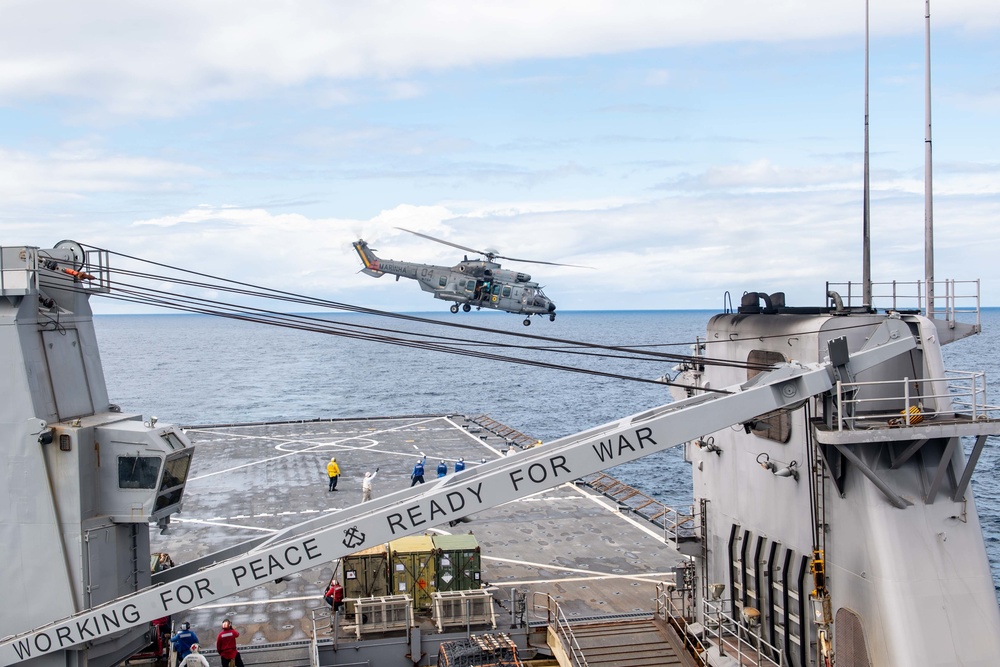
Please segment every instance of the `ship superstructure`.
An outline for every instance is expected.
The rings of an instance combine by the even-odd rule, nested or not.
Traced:
[[[702,504],[706,542],[699,561],[700,594],[707,602],[699,621],[710,624],[715,613],[757,629],[776,654],[792,665],[822,664],[828,658],[840,666],[944,664],[988,665],[1000,657],[1000,617],[969,479],[988,436],[998,434],[997,424],[988,418],[983,376],[945,370],[939,343],[978,331],[978,320],[927,319],[919,309],[876,312],[866,307],[847,308],[834,292],[827,308],[786,308],[782,294],[749,293],[736,311],[714,316],[706,328],[705,355],[746,362],[748,369],[692,364],[679,377],[712,389],[749,379],[763,366],[795,360],[805,363],[829,362],[837,390],[730,428],[709,432],[685,447],[693,468],[694,497]],[[912,351],[863,372],[851,373],[846,363],[851,352],[877,344],[881,326],[889,319],[902,323],[918,342]]]

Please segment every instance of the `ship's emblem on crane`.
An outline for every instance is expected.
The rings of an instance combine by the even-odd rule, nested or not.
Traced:
[[[342,542],[346,548],[355,548],[364,544],[366,537],[365,533],[358,530],[357,526],[352,526],[352,527],[344,531],[345,537]]]

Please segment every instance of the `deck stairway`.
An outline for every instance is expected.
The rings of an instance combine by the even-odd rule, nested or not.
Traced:
[[[578,651],[577,655],[582,655],[588,667],[684,667],[695,664],[678,643],[673,640],[673,633],[654,619],[618,619],[613,621],[601,622],[573,623],[571,629]],[[561,644],[558,634],[549,632],[550,647],[557,656],[567,656],[568,652],[561,645],[553,646],[552,643]],[[576,665],[582,661],[566,662],[560,661],[561,666]]]

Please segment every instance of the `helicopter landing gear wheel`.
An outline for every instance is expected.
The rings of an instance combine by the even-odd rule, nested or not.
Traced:
[[[462,309],[465,312],[470,312],[472,308],[470,304],[466,303],[467,304],[463,304]]]
[[[554,322],[556,318],[555,314],[550,314],[549,316],[550,322]]]
[[[453,313],[458,313],[459,307],[457,304],[454,304],[450,306],[450,311]]]
[[[529,317],[528,319],[527,316],[523,322],[524,327],[525,326],[530,326],[531,322]]]

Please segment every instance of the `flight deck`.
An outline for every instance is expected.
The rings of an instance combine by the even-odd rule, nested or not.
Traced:
[[[262,538],[309,519],[361,503],[363,473],[378,470],[374,483],[374,498],[410,486],[413,465],[426,454],[426,481],[434,482],[438,463],[445,460],[450,475],[460,457],[470,469],[485,460],[522,453],[518,442],[534,441],[522,436],[513,437],[489,419],[491,431],[460,415],[424,415],[388,418],[197,426],[184,429],[196,446],[182,512],[174,516],[165,533],[152,535],[152,551],[167,553],[178,566],[253,538]],[[473,533],[481,547],[482,581],[497,601],[497,628],[511,626],[512,590],[529,591],[528,607],[535,596],[549,594],[569,620],[608,615],[650,614],[654,606],[656,583],[673,580],[673,572],[686,558],[666,545],[661,529],[584,484],[568,483],[473,515],[458,523],[428,526],[427,534]],[[314,614],[326,612],[322,595],[338,563],[333,562],[283,578],[280,571],[269,572],[269,584],[192,609],[173,622],[187,621],[209,647],[223,618],[230,618],[241,634],[240,644],[261,645],[310,639]],[[335,456],[342,472],[336,491],[329,491],[326,464]]]

